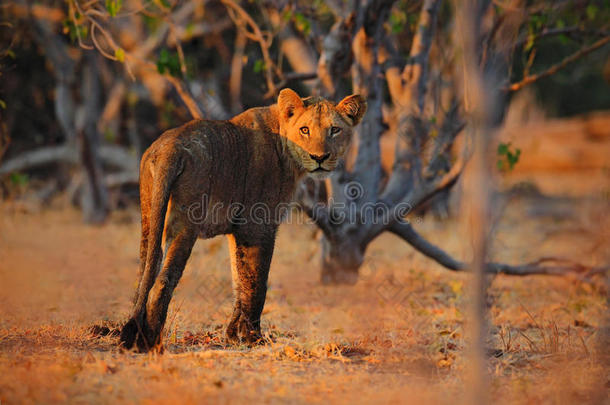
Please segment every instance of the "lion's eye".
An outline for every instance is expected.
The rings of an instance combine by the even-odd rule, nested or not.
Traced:
[[[304,126],[300,128],[300,133],[305,136],[308,136],[309,134],[309,128]]]
[[[336,127],[332,126],[330,131],[331,135],[336,135],[340,133],[342,129],[340,127]]]

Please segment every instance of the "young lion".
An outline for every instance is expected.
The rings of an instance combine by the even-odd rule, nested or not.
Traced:
[[[252,108],[228,121],[194,120],[180,127],[167,131],[157,139],[143,155],[140,167],[140,192],[142,223],[139,278],[136,299],[131,317],[121,331],[120,341],[123,347],[130,348],[135,344],[140,351],[147,351],[160,345],[162,331],[173,292],[178,283],[197,237],[209,238],[221,234],[227,234],[230,249],[234,297],[234,310],[226,331],[229,341],[243,340],[252,344],[261,338],[260,319],[265,300],[267,279],[276,233],[280,220],[273,215],[279,205],[290,202],[298,181],[305,175],[323,176],[333,170],[347,149],[352,136],[352,128],[359,123],[366,110],[366,101],[359,95],[348,96],[337,105],[321,98],[301,99],[293,90],[285,89],[280,92],[277,104],[268,107]],[[270,218],[255,218],[257,207],[262,207],[272,214]]]

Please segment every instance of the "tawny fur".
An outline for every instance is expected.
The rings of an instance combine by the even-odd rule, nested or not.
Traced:
[[[337,105],[320,98],[301,99],[293,90],[287,89],[281,91],[276,105],[248,110],[228,121],[195,120],[162,134],[143,155],[140,167],[140,191],[142,222],[139,281],[132,316],[121,331],[121,345],[129,349],[135,344],[140,351],[147,351],[159,346],[170,300],[197,238],[227,234],[229,243],[235,300],[233,313],[226,331],[229,341],[242,340],[250,344],[261,339],[260,320],[265,300],[267,280],[279,218],[275,215],[279,206],[291,201],[297,182],[308,173],[319,175],[333,170],[347,149],[352,136],[352,128],[360,121],[366,110],[366,101],[358,95],[349,96]],[[260,216],[262,211],[273,214]]]

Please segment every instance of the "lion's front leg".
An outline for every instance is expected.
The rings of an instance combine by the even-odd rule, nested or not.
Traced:
[[[228,236],[232,270],[233,286],[235,298],[234,310],[226,331],[228,340],[234,342],[242,340],[250,344],[260,341],[261,337],[260,323],[266,295],[268,274],[275,241],[276,228],[250,232],[245,235],[237,233]]]

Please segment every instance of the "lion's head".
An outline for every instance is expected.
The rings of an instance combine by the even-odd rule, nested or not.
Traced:
[[[283,89],[278,96],[278,102],[280,135],[288,139],[288,148],[292,156],[305,171],[316,177],[324,177],[336,168],[339,159],[343,157],[352,138],[352,130],[361,120],[367,109],[367,103],[361,95],[352,95],[345,98],[337,105],[322,98],[312,97],[302,100],[297,93],[290,89]]]

